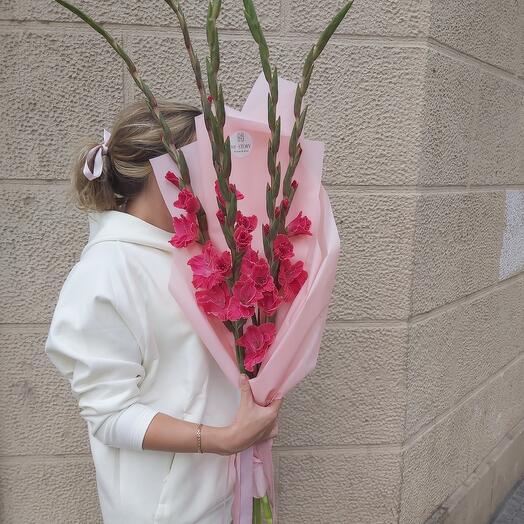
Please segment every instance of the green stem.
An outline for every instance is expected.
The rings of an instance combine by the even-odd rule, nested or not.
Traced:
[[[261,507],[263,511],[264,517],[266,524],[272,524],[273,520],[272,515],[272,511],[270,503],[268,498],[266,494],[261,500]]]
[[[243,0],[245,17],[252,35],[259,47],[259,53],[264,74],[269,86],[268,101],[268,125],[270,129],[270,138],[268,145],[267,163],[270,181],[266,188],[266,210],[268,218],[269,232],[264,242],[264,252],[270,266],[273,264],[273,242],[278,231],[278,218],[275,213],[276,202],[280,192],[281,166],[280,161],[277,165],[277,156],[280,144],[281,117],[276,118],[278,98],[278,76],[276,67],[272,68],[269,59],[269,49],[266,41],[252,0]]]
[[[276,165],[276,153],[280,136],[280,129],[278,129],[278,139],[276,127],[280,128],[280,120],[275,124],[276,109],[278,94],[278,81],[275,67],[272,72],[269,60],[269,50],[252,0],[243,0],[245,17],[254,40],[258,43],[260,57],[264,74],[270,88],[268,103],[268,121],[271,131],[271,138],[268,148],[268,166],[272,184],[267,186],[266,203],[270,228],[269,235],[265,238],[264,249],[268,262],[272,265],[273,257],[273,241],[277,233],[285,233],[285,222],[289,208],[284,208],[280,203],[280,217],[274,218],[275,204],[280,188],[280,164]],[[302,111],[302,102],[307,90],[315,61],[318,57],[352,5],[350,0],[334,17],[320,36],[317,42],[311,49],[307,56],[303,67],[302,80],[297,86],[294,107],[295,120],[289,144],[289,155],[290,159],[283,182],[282,195],[291,205],[294,195],[294,189],[292,185],[292,179],[302,153],[299,141],[302,132],[307,111],[307,107]],[[278,266],[271,266],[276,270]],[[272,272],[273,277],[277,276]]]
[[[255,524],[262,524],[262,516],[261,499],[259,498],[254,497],[253,500],[253,508],[252,523]]]

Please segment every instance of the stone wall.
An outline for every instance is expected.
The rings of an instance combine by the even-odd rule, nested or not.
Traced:
[[[335,292],[317,369],[285,400],[275,452],[278,488],[278,511],[282,524],[307,523],[374,524],[485,523],[524,471],[524,39],[524,0],[358,0],[315,66],[308,98],[310,106],[304,134],[326,142],[324,181],[330,195],[343,244]],[[47,360],[42,348],[60,286],[87,239],[87,220],[73,208],[67,194],[71,150],[86,135],[100,138],[122,106],[140,95],[120,61],[99,35],[51,0],[0,0],[2,140],[0,144],[2,260],[0,340],[4,357],[0,382],[2,421],[0,426],[2,523],[101,523],[86,428],[67,385]],[[76,3],[106,26],[136,60],[155,93],[198,104],[192,74],[173,15],[162,2],[80,0]],[[304,55],[342,1],[260,0],[256,2],[275,62],[282,76],[297,82]],[[240,108],[260,70],[256,47],[245,25],[239,2],[224,0],[221,21],[222,78],[228,105]],[[206,2],[184,1],[200,58],[206,53],[204,21]]]

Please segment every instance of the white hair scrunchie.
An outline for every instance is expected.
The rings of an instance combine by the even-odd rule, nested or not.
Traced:
[[[104,139],[102,143],[95,146],[89,151],[86,157],[83,170],[83,174],[90,180],[99,177],[102,173],[103,164],[102,159],[102,155],[108,154],[107,153],[108,148],[107,145],[111,135],[110,132],[104,129]],[[89,167],[89,164],[92,160],[94,156],[93,172]]]

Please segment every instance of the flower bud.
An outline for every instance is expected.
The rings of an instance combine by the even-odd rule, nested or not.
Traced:
[[[165,179],[172,183],[178,188],[180,189],[180,181],[176,174],[171,171],[167,171],[165,175]]]
[[[225,214],[223,210],[221,209],[219,209],[216,213],[217,218],[220,223],[223,224],[225,223]]]

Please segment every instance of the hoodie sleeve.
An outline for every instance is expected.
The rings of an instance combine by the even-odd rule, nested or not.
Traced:
[[[119,274],[108,265],[90,269],[76,265],[69,274],[61,290],[45,344],[45,351],[48,357],[62,375],[68,379],[73,396],[77,399],[81,415],[86,421],[93,436],[105,444],[116,447],[141,450],[144,436],[153,417],[159,410],[141,402],[140,384],[145,376],[140,347],[129,326],[129,321],[122,306],[117,303],[115,292],[122,283]]]

